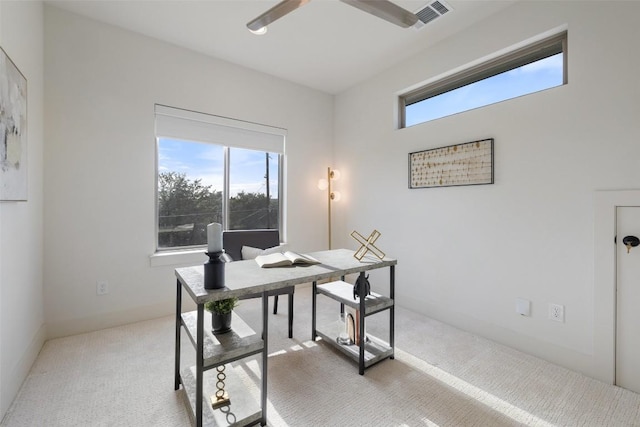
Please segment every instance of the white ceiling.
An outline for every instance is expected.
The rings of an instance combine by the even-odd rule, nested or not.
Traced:
[[[246,23],[276,4],[278,0],[92,0],[45,0],[49,4],[82,15],[218,58],[222,59],[332,94],[336,94],[378,73],[423,49],[497,12],[518,0],[444,0],[453,10],[417,30],[412,28],[404,29],[336,0],[314,0],[270,25],[267,35],[255,36],[247,30]],[[432,0],[393,0],[397,5],[414,12],[422,8]]]

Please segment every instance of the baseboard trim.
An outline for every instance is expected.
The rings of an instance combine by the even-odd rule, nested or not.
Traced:
[[[17,396],[21,387],[43,346],[47,335],[46,325],[42,324],[38,330],[34,335],[28,347],[13,369],[8,369],[2,372],[2,382],[0,387],[0,391],[2,395],[0,400],[1,404],[0,409],[0,421],[9,411],[13,402]]]
[[[49,322],[47,325],[48,334],[47,339],[52,339],[100,330],[124,325],[137,322],[159,318],[175,313],[175,301],[168,301],[162,303],[112,312],[99,313],[95,315],[74,319],[67,319],[55,322]]]
[[[583,374],[595,379],[602,380],[594,368],[594,356],[583,353],[529,336],[521,334],[499,325],[489,323],[466,315],[445,310],[424,301],[419,301],[414,298],[410,301],[397,301],[402,306],[449,325],[471,333],[505,346],[546,361]]]

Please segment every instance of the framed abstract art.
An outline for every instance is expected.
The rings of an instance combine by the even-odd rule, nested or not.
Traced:
[[[409,154],[409,189],[435,187],[494,184],[493,149],[493,138],[415,152]]]
[[[0,201],[27,201],[27,80],[1,47],[0,49]]]

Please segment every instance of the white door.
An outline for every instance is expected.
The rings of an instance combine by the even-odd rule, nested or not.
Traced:
[[[626,236],[635,236],[640,238],[640,207],[616,207],[616,228],[617,232],[616,245],[616,267],[617,271],[616,284],[617,291],[616,314],[616,384],[627,389],[640,393],[640,246],[628,248],[624,245],[623,240]]]

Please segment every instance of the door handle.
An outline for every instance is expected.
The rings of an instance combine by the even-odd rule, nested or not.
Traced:
[[[635,236],[629,235],[630,236],[625,236],[623,239],[623,243],[627,248],[627,253],[629,253],[632,247],[636,247],[640,244],[640,240],[639,238]]]

